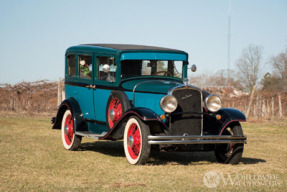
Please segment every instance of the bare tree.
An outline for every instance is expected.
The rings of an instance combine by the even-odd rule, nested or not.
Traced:
[[[282,78],[286,78],[287,76],[287,47],[285,51],[286,52],[279,53],[278,55],[271,58],[271,61],[270,61],[274,69],[274,74],[279,77]]]
[[[212,81],[214,84],[214,86],[230,86],[234,87],[238,89],[242,89],[242,87],[240,85],[240,81],[237,79],[236,78],[234,74],[236,74],[237,73],[233,70],[223,69],[218,71],[212,75]],[[230,76],[228,80],[228,73],[231,74],[233,74],[233,76]]]
[[[238,89],[242,89],[242,86],[240,85],[240,81],[234,78],[234,76],[229,78],[229,81],[227,85],[227,78],[228,80],[227,74],[228,74],[227,70],[221,69],[223,70],[219,70],[213,73],[210,73],[206,72],[202,74],[199,74],[190,76],[190,83],[197,86],[202,88],[209,87],[225,87],[230,86],[234,87]],[[235,71],[231,70],[230,69],[230,74],[235,74]]]
[[[193,75],[190,77],[190,81],[189,83],[197,86],[203,88],[209,86],[210,86],[210,82],[209,79],[210,75],[209,73],[205,73],[203,74]]]
[[[273,78],[277,79],[277,88],[283,90],[287,90],[287,54],[287,49],[286,47],[285,52],[279,53],[278,55],[271,58],[270,62],[273,68]]]
[[[237,66],[239,78],[242,84],[250,91],[252,90],[254,86],[257,86],[259,79],[259,77],[262,66],[261,62],[262,58],[262,47],[253,45],[251,45],[244,49],[243,50],[241,56],[237,61],[236,66]]]

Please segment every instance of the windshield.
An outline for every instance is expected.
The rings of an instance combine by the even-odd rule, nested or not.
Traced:
[[[126,60],[122,61],[121,69],[122,73],[121,76],[123,79],[126,78],[140,76],[164,76],[171,77],[182,78],[183,62],[184,61],[163,60]]]

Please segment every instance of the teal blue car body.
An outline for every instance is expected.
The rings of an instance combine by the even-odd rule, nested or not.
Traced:
[[[66,56],[73,54],[78,55],[80,54],[89,55],[93,57],[102,56],[114,57],[117,67],[116,81],[114,82],[102,81],[97,79],[97,71],[93,70],[93,79],[83,79],[79,77],[79,69],[76,68],[76,77],[70,77],[67,72],[68,70],[67,56],[66,59],[65,72],[65,90],[66,98],[72,98],[76,100],[82,112],[83,118],[92,122],[97,122],[97,124],[89,125],[89,131],[100,134],[103,132],[109,132],[109,128],[104,125],[106,120],[106,113],[104,112],[107,106],[107,102],[112,90],[123,90],[131,101],[133,97],[133,89],[135,85],[142,81],[152,78],[160,80],[169,80],[165,83],[159,82],[154,82],[151,84],[146,84],[139,86],[135,94],[135,101],[134,106],[146,108],[151,110],[158,116],[164,113],[159,105],[161,98],[167,94],[168,90],[172,87],[183,83],[182,80],[187,77],[188,54],[182,51],[174,50],[156,50],[158,51],[150,50],[119,50],[100,46],[88,45],[80,45],[71,47],[66,50]],[[181,79],[171,77],[147,76],[139,78],[131,78],[123,80],[121,78],[121,61],[126,60],[172,60],[183,61],[183,75]],[[87,88],[88,85],[96,85],[96,89]],[[96,59],[93,59],[93,65],[96,66]]]
[[[68,127],[72,121],[72,133],[81,137],[85,136],[103,140],[117,140],[122,139],[127,121],[132,117],[139,120],[149,127],[148,144],[168,145],[196,144],[197,149],[203,150],[202,145],[209,144],[246,143],[246,137],[242,135],[236,136],[226,135],[226,127],[236,127],[239,122],[246,120],[244,114],[238,110],[230,108],[219,108],[213,112],[207,105],[208,100],[213,97],[218,100],[218,96],[205,92],[196,86],[190,85],[186,82],[188,67],[188,54],[184,51],[172,49],[148,46],[112,44],[87,44],[69,47],[66,51],[65,58],[65,99],[59,107],[56,117],[52,119],[53,128],[58,129],[62,128],[64,134],[68,134]],[[173,103],[163,104],[167,96],[176,100],[176,107],[170,113],[165,107]],[[71,111],[72,120],[67,121],[63,116],[67,117],[66,110]]]

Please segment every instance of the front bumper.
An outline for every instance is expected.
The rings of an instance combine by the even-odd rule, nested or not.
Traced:
[[[148,136],[148,144],[152,145],[155,144],[165,145],[174,144],[221,144],[240,143],[245,143],[247,142],[247,138],[245,135],[241,136],[225,135],[199,135],[179,136],[150,136],[152,135]]]

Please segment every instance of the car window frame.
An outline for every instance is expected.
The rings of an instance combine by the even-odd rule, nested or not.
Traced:
[[[93,53],[91,52],[80,52],[72,51],[74,52],[70,52],[66,53],[65,58],[65,64],[66,62],[65,69],[65,78],[67,81],[71,81],[80,83],[91,84],[91,85],[94,84],[95,71],[94,68],[95,64],[93,63],[95,62]],[[91,56],[92,58],[92,78],[90,79],[86,78],[82,78],[80,77],[79,64],[79,57],[80,55],[87,56]],[[75,68],[76,74],[75,76],[70,76],[68,73],[68,56],[71,55],[75,55],[76,65],[76,70]]]
[[[74,55],[75,57],[75,65],[77,65],[77,56],[75,52],[68,52],[70,53],[66,53],[65,58],[65,79],[68,80],[76,80],[77,78],[78,73],[77,68],[77,66],[75,66],[75,76],[70,76],[69,73],[69,64],[68,60],[69,61],[68,57],[71,55]]]
[[[105,86],[110,87],[117,87],[119,83],[119,79],[118,76],[120,68],[119,64],[118,60],[119,61],[118,57],[114,54],[97,53],[92,54],[94,55],[94,79],[95,85]],[[105,80],[102,80],[98,79],[98,68],[97,57],[113,57],[115,60],[115,64],[117,67],[116,71],[115,82],[109,82]]]
[[[92,53],[86,52],[78,52],[77,55],[77,60],[76,64],[77,62],[78,77],[78,81],[80,82],[93,84],[94,81],[93,80],[95,76],[94,73],[95,72],[94,67],[94,63],[95,61]],[[80,54],[82,56],[91,56],[92,58],[92,78],[81,78],[80,75],[80,69],[79,58]]]

